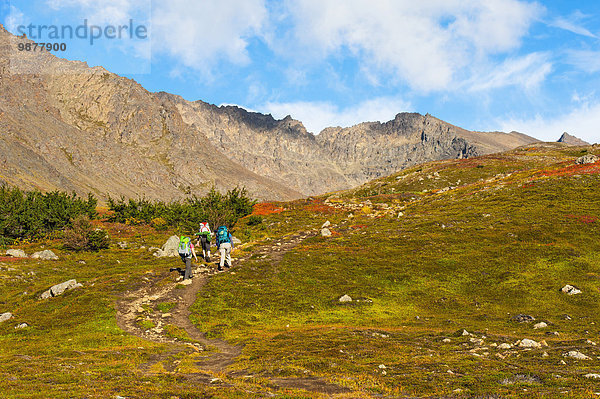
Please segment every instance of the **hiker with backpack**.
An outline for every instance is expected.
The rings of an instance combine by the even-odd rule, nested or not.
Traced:
[[[192,254],[195,259],[197,263],[198,261],[195,251],[194,246],[191,241],[191,238],[186,236],[180,236],[180,242],[178,248],[178,252],[182,260],[186,266],[184,277],[184,281],[191,278],[191,262]]]
[[[201,246],[203,254],[202,257],[206,262],[210,262],[210,254],[211,236],[211,232],[210,227],[208,222],[201,222],[199,232],[195,234],[199,236],[198,240],[196,244],[197,246]]]
[[[221,256],[220,261],[218,268],[219,271],[222,271],[224,266],[228,268],[231,267],[231,253],[233,249],[233,243],[232,236],[229,232],[226,226],[220,226],[216,231],[215,235],[216,237],[216,244],[217,248],[220,252]]]

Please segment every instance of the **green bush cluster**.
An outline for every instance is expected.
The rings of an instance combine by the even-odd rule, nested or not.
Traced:
[[[181,202],[174,202],[168,203],[143,199],[136,200],[132,199],[127,200],[123,198],[116,200],[108,198],[108,209],[114,212],[109,218],[110,221],[132,224],[152,224],[156,227],[173,227],[181,231],[193,232],[197,229],[200,222],[208,221],[213,228],[224,224],[230,228],[234,226],[237,220],[251,213],[256,201],[252,200],[244,188],[234,188],[223,195],[213,187],[204,197],[193,196]]]
[[[78,215],[73,221],[71,227],[64,230],[63,243],[65,248],[77,251],[96,251],[109,248],[110,240],[105,230],[93,228],[87,215]]]
[[[18,188],[12,188],[5,186],[0,186],[0,242],[9,243],[17,239],[38,239],[53,231],[62,229],[70,224],[72,219],[79,215],[85,215],[90,218],[95,217],[97,200],[90,194],[87,199],[78,198],[75,193],[69,194],[57,191],[45,193],[38,191],[23,191]]]

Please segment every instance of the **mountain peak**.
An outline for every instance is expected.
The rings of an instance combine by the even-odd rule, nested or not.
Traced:
[[[581,146],[590,145],[590,144],[574,136],[569,134],[565,131],[560,138],[556,141],[559,142],[564,143],[571,146]]]

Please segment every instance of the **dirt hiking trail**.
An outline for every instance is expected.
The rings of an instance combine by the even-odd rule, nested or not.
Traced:
[[[244,372],[227,370],[228,368],[242,352],[242,347],[217,339],[209,339],[189,320],[190,308],[194,303],[198,294],[206,284],[210,277],[218,273],[226,273],[243,266],[251,255],[260,256],[278,264],[285,254],[308,238],[317,235],[318,231],[304,231],[280,239],[266,241],[265,245],[255,251],[233,259],[233,267],[222,272],[217,271],[219,256],[214,254],[213,262],[209,264],[202,263],[193,268],[193,277],[189,285],[183,285],[176,272],[165,272],[161,275],[149,274],[143,278],[138,288],[125,292],[116,304],[116,317],[118,326],[128,333],[153,342],[168,344],[169,350],[158,353],[140,367],[140,371],[147,374],[153,374],[160,371],[175,372],[179,363],[178,355],[182,353],[189,354],[197,353],[204,354],[194,365],[200,370],[196,373],[177,373],[193,381],[208,384],[220,383],[217,374],[233,377],[246,376]],[[314,377],[300,378],[278,378],[262,375],[270,380],[274,388],[292,388],[327,394],[348,393],[347,389]],[[167,331],[184,331],[187,336],[185,340],[175,338],[172,333],[168,335]],[[165,312],[155,311],[158,306],[168,306],[173,306]],[[173,257],[173,265],[178,265],[179,259]],[[180,336],[184,334],[174,334]]]

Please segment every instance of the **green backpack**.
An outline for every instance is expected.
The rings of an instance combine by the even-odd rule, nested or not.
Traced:
[[[180,256],[184,256],[187,257],[191,255],[191,240],[189,237],[181,236],[178,248],[178,252]]]

